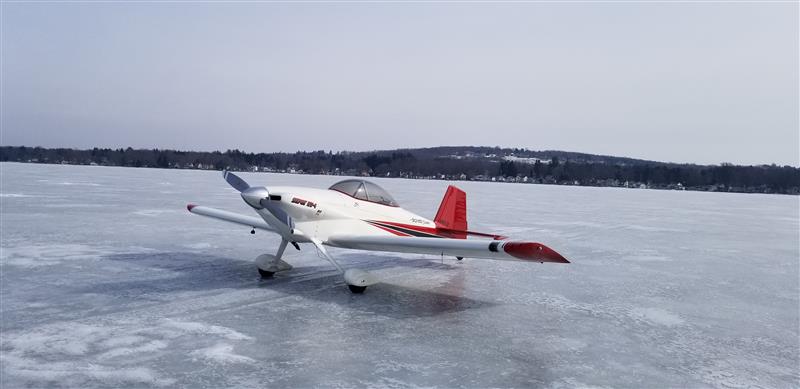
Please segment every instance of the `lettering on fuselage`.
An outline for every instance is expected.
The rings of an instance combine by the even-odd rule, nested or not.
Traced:
[[[412,222],[414,223],[427,225],[430,224],[429,222],[423,219],[416,218],[412,218],[411,221]]]
[[[291,203],[307,206],[307,207],[316,209],[317,205],[316,203],[302,199],[296,197],[292,198]]]

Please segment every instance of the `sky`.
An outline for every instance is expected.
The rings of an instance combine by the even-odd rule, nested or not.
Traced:
[[[675,162],[800,165],[800,40],[798,3],[440,3],[427,2],[353,3],[193,3],[155,2],[153,3],[2,3],[2,67],[0,135],[1,145],[90,148],[97,147],[171,148],[185,150],[239,149],[250,152],[313,150],[367,150],[448,145],[475,145],[564,150]]]

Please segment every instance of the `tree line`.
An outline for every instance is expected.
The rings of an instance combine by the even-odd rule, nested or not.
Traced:
[[[362,152],[342,152],[321,151],[286,153],[248,153],[236,150],[206,152],[159,149],[103,148],[80,150],[65,148],[54,148],[2,146],[0,150],[0,161],[162,168],[287,172],[294,173],[494,181],[593,186],[615,186],[758,193],[800,194],[800,168],[771,165],[743,166],[724,163],[719,165],[675,164],[618,157],[556,151],[545,151],[492,147],[443,147]]]

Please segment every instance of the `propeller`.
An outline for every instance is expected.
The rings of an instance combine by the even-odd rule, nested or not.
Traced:
[[[291,217],[285,211],[275,204],[272,204],[269,198],[269,191],[264,186],[252,187],[245,181],[230,171],[224,171],[223,176],[227,183],[240,192],[241,196],[246,203],[255,209],[267,209],[274,217],[287,226],[290,230],[294,228],[294,223]]]
[[[251,187],[248,184],[242,179],[236,175],[226,170],[227,171],[223,171],[223,177],[232,187],[240,192],[243,192]]]
[[[241,196],[247,204],[256,209],[260,209],[264,208],[261,202],[263,200],[269,201],[269,192],[264,186],[256,187],[251,187],[246,181],[229,171],[224,171],[223,176],[228,184],[240,192]]]

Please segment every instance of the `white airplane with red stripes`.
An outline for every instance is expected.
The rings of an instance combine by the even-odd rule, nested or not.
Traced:
[[[191,204],[186,207],[192,213],[251,227],[251,233],[258,229],[277,233],[282,239],[275,255],[263,254],[255,259],[261,277],[271,277],[277,272],[289,270],[293,267],[281,259],[289,243],[299,250],[300,243],[311,243],[342,275],[352,293],[363,293],[367,286],[380,282],[374,275],[359,269],[344,270],[328,252],[325,246],[362,250],[454,256],[459,260],[465,257],[530,262],[570,263],[562,255],[541,243],[511,240],[499,235],[468,231],[466,193],[454,186],[449,186],[433,221],[403,209],[382,187],[366,180],[350,179],[338,182],[327,189],[300,187],[253,187],[231,172],[225,171],[223,175],[225,180],[240,193],[242,198],[260,217],[247,216],[223,210]]]

